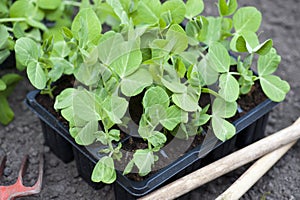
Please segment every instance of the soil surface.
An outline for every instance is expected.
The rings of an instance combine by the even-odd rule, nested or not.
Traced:
[[[38,166],[38,156],[39,152],[43,153],[45,158],[44,169],[43,189],[40,194],[28,197],[19,198],[26,200],[36,200],[40,199],[44,200],[53,199],[63,200],[68,199],[114,199],[114,192],[113,187],[109,185],[99,190],[95,190],[89,186],[82,179],[78,174],[74,160],[70,163],[66,164],[59,160],[49,149],[44,143],[39,120],[23,103],[24,98],[29,91],[33,89],[25,78],[17,87],[14,94],[10,99],[11,104],[15,113],[15,120],[9,125],[5,127],[0,125],[0,155],[6,154],[8,157],[7,164],[2,177],[0,179],[0,185],[12,184],[16,179],[20,164],[22,159],[25,154],[29,154],[29,164],[25,179],[26,185],[32,185],[36,181]],[[261,29],[261,40],[269,38],[273,38],[274,44],[282,58],[282,62],[277,74],[287,81],[291,84],[291,89],[285,101],[277,106],[270,114],[269,121],[266,132],[270,134],[279,130],[293,123],[300,114],[300,34],[299,36],[300,25],[299,21],[300,15],[298,11],[300,4],[299,0],[287,0],[283,1],[279,0],[268,1],[252,0],[254,1],[239,0],[240,5],[248,5],[255,6],[263,12],[263,21]],[[289,200],[300,199],[300,143],[298,142],[277,164],[242,197],[242,199],[260,199],[264,197],[271,200],[285,199]],[[217,179],[179,198],[180,199],[202,199],[206,200],[214,199],[233,183],[250,165],[247,165]],[[216,1],[205,0],[207,8],[206,13],[216,13],[216,7],[212,4]]]

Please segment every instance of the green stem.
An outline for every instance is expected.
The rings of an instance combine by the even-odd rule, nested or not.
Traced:
[[[228,72],[232,75],[242,75],[240,73],[236,72]]]
[[[64,1],[62,2],[66,5],[68,5],[76,7],[80,7],[81,5],[81,3],[80,2],[68,1]]]
[[[200,90],[204,93],[207,93],[215,96],[216,97],[220,97],[220,95],[216,92],[208,88],[203,88]]]
[[[0,18],[0,23],[11,22],[19,22],[26,21],[26,18],[2,18],[1,20]]]

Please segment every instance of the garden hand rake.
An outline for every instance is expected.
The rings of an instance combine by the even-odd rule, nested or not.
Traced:
[[[13,185],[5,186],[0,186],[0,200],[14,200],[14,198],[23,196],[27,196],[39,193],[41,191],[43,174],[43,168],[44,162],[43,157],[44,156],[40,155],[39,162],[39,173],[38,178],[36,182],[33,186],[29,187],[23,185],[23,177],[25,173],[28,156],[26,156],[23,158],[18,177],[17,181]],[[6,160],[6,156],[1,157],[0,155],[0,178],[4,169]]]

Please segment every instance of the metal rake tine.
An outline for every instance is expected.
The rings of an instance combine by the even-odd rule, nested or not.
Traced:
[[[1,157],[0,158],[0,177],[1,177],[5,167],[6,160],[6,156],[5,155]]]
[[[23,185],[23,177],[25,173],[27,166],[28,155],[25,155],[22,161],[18,175],[18,179]]]
[[[43,154],[40,154],[39,157],[39,170],[38,174],[39,172],[38,178],[36,182],[32,188],[34,188],[36,193],[39,193],[41,190],[42,185],[43,173],[44,163],[44,159]]]

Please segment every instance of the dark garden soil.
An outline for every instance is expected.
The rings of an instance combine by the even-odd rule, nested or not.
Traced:
[[[0,125],[0,156],[4,153],[8,155],[7,167],[5,168],[3,177],[0,180],[0,185],[11,184],[15,181],[22,157],[27,153],[29,156],[28,172],[25,177],[25,183],[29,185],[33,184],[37,176],[38,162],[38,153],[43,152],[45,159],[43,188],[40,194],[29,197],[24,197],[19,199],[37,200],[38,199],[44,200],[53,199],[63,200],[68,199],[114,199],[113,189],[112,186],[105,186],[103,189],[95,190],[87,185],[79,176],[74,162],[65,164],[52,154],[48,147],[44,145],[44,142],[38,118],[22,103],[28,91],[33,89],[30,85],[27,80],[23,80],[16,89],[15,95],[10,98],[10,101],[16,116],[14,121],[9,125],[5,127]],[[300,114],[300,36],[298,32],[300,29],[300,14],[298,11],[300,4],[299,0],[290,0],[282,1],[278,0],[268,1],[253,0],[253,1],[240,0],[239,3],[245,5],[253,5],[263,12],[263,24],[261,28],[261,39],[273,38],[274,44],[282,58],[282,63],[278,73],[283,79],[288,80],[292,88],[285,101],[277,106],[270,114],[269,121],[266,132],[270,134],[279,130],[293,123]],[[272,200],[285,199],[300,199],[300,143],[298,142],[254,187],[244,195],[242,199],[259,199],[264,196],[268,199]],[[202,199],[206,200],[214,199],[233,183],[250,165],[238,169],[199,188],[178,199]],[[213,3],[216,1],[205,0],[207,6],[206,13],[211,14],[216,12]]]

